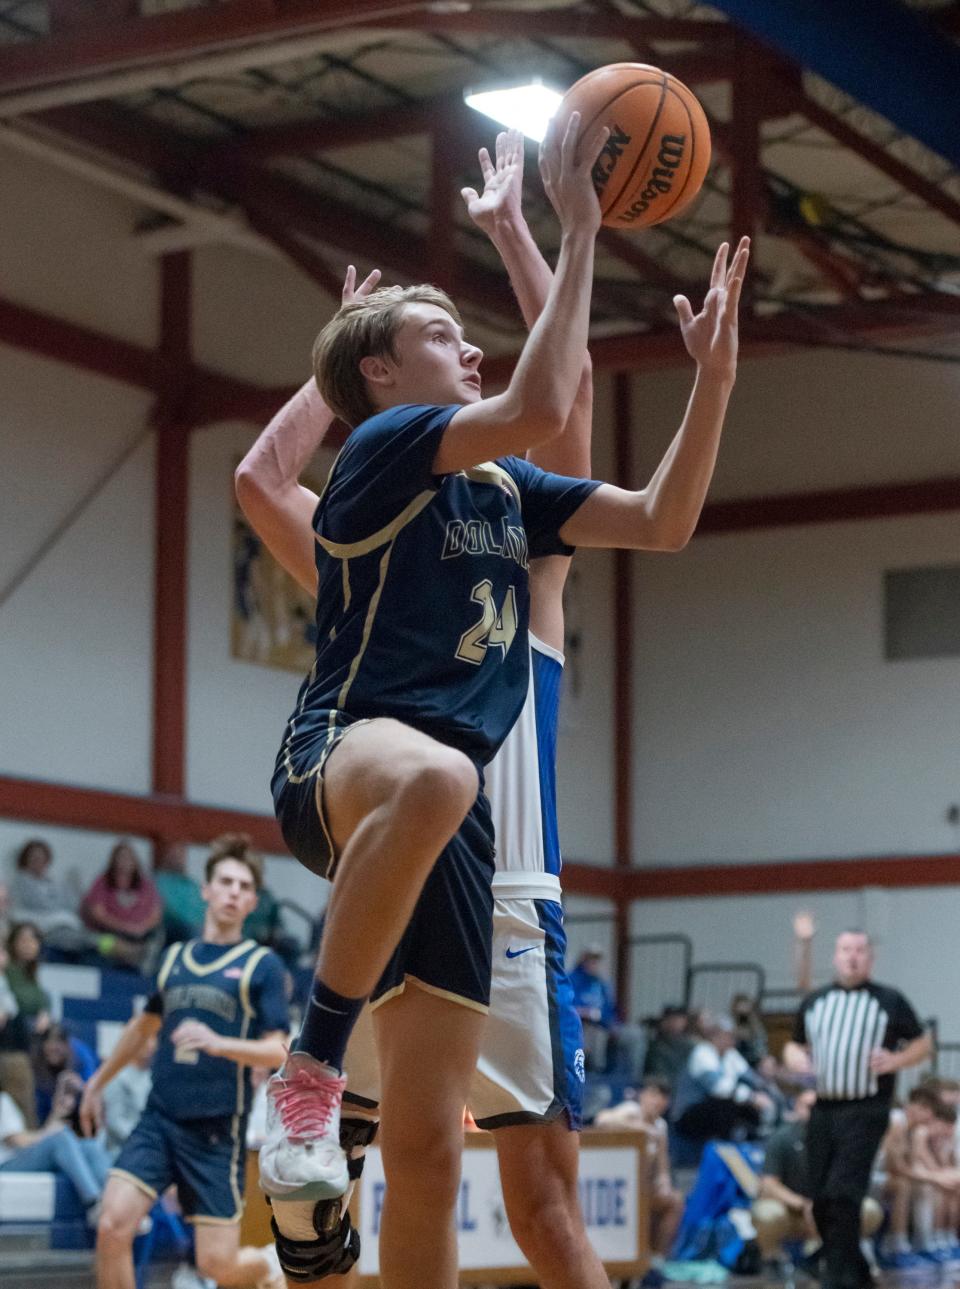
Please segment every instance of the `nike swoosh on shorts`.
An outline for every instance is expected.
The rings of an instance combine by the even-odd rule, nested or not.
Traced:
[[[508,959],[512,959],[534,950],[539,946],[534,945],[523,949],[515,951],[508,948],[506,951],[506,956]]]

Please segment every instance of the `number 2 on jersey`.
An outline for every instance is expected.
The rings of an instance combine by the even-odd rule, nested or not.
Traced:
[[[493,597],[493,587],[491,581],[484,579],[471,590],[471,601],[480,605],[482,609],[481,618],[461,636],[455,657],[477,666],[482,665],[489,647],[499,647],[504,657],[511,646],[517,630],[517,614],[515,592],[513,585],[508,588],[499,613]]]

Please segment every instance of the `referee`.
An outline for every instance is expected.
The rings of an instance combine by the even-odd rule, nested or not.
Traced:
[[[931,1044],[908,1000],[897,990],[872,981],[873,947],[866,932],[849,929],[838,935],[834,955],[835,982],[808,995],[800,1006],[791,1040],[784,1049],[784,1063],[795,1072],[816,1075],[817,1098],[808,1124],[806,1144],[809,1195],[822,1245],[825,1268],[822,1289],[862,1289],[872,1283],[869,1266],[859,1247],[861,1204],[868,1190],[872,1164],[888,1123],[896,1071],[920,1063],[930,1055]]]

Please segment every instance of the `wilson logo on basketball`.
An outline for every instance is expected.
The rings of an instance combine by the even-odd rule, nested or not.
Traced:
[[[652,202],[658,198],[671,192],[677,169],[683,160],[687,135],[668,135],[661,136],[660,149],[657,156],[658,165],[654,168],[646,185],[637,198],[620,217],[623,222],[630,223],[646,212]]]
[[[628,134],[614,122],[611,127],[611,132],[591,172],[594,185],[598,193],[602,192],[615,168],[619,159],[632,140],[632,136]]]

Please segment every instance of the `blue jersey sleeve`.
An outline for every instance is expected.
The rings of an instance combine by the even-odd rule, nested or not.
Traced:
[[[327,488],[318,507],[315,525],[320,536],[340,545],[365,541],[398,518],[408,504],[425,491],[436,491],[442,480],[431,469],[444,432],[459,406],[399,405],[369,418],[353,431],[335,463]]]
[[[531,558],[553,555],[571,555],[575,549],[560,539],[559,531],[566,522],[601,484],[598,480],[577,479],[547,472],[520,458],[510,457],[499,460],[498,464],[511,475],[520,490],[522,514]]]
[[[260,1034],[276,1031],[288,1032],[290,1024],[285,972],[280,958],[273,951],[266,953],[254,970],[251,982],[251,1000],[257,1016],[257,1029]]]

